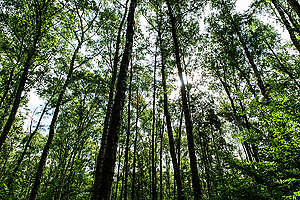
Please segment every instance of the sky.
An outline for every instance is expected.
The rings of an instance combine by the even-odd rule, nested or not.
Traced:
[[[236,6],[237,11],[243,11],[247,10],[250,5],[250,3],[254,0],[237,0],[236,5]]]

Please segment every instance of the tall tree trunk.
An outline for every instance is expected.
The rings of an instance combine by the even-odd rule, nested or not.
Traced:
[[[182,183],[180,175],[180,170],[178,162],[176,158],[176,154],[172,127],[168,104],[167,87],[166,83],[165,64],[165,58],[160,29],[159,28],[158,34],[160,46],[161,58],[161,67],[162,65],[161,71],[162,77],[163,95],[163,99],[164,113],[166,120],[168,137],[169,141],[170,153],[174,170],[174,179],[176,180],[177,186],[178,199],[182,200],[183,198],[184,200],[184,194],[182,190]]]
[[[283,10],[282,9],[280,5],[277,0],[272,0],[272,2],[273,4],[280,16],[282,21],[286,28],[290,36],[290,38],[294,45],[300,54],[300,43],[295,34],[292,27],[291,26],[288,20],[287,20]]]
[[[193,130],[193,125],[192,123],[190,109],[189,110],[185,84],[183,78],[183,71],[181,66],[180,55],[179,44],[176,31],[176,24],[171,7],[169,0],[166,0],[167,5],[168,9],[168,14],[170,19],[172,30],[173,43],[175,51],[176,63],[178,69],[178,73],[181,83],[181,94],[185,120],[188,143],[188,147],[190,160],[190,166],[192,174],[192,178],[194,197],[195,200],[198,200],[202,198],[201,192],[201,188],[198,171],[197,166],[197,159],[195,153],[194,141]]]
[[[134,16],[137,0],[131,0],[127,21],[126,42],[120,67],[120,70],[117,83],[115,99],[112,108],[110,124],[108,131],[108,136],[106,143],[101,143],[103,150],[103,156],[101,157],[98,156],[96,167],[94,187],[92,194],[92,200],[106,200],[110,198],[111,188],[112,183],[113,179],[114,169],[116,158],[116,153],[119,136],[120,132],[120,128],[122,119],[122,113],[124,105],[125,97],[125,93],[127,85],[127,75],[129,63],[131,56],[132,52],[134,29]]]
[[[53,140],[55,132],[55,126],[58,116],[64,95],[67,88],[71,80],[73,73],[75,65],[75,60],[79,51],[81,47],[82,43],[80,42],[77,46],[73,54],[69,68],[68,74],[63,86],[62,90],[60,91],[59,96],[57,102],[55,106],[55,109],[50,125],[48,138],[43,150],[38,166],[37,172],[36,173],[34,182],[29,199],[31,200],[35,200],[37,195],[43,173],[43,169],[46,163],[47,158],[49,150]]]
[[[99,168],[103,167],[103,162],[102,164],[104,153],[105,155],[105,146],[107,145],[108,131],[110,121],[114,95],[116,79],[117,79],[117,74],[119,59],[119,55],[121,39],[121,36],[123,25],[125,21],[127,10],[128,0],[126,2],[126,4],[124,14],[121,21],[118,31],[115,47],[115,51],[112,69],[112,76],[109,88],[109,100],[108,100],[106,112],[104,121],[102,137],[101,141],[102,141],[98,155],[97,160],[97,165]]]
[[[125,152],[125,161],[124,165],[125,169],[124,186],[124,200],[127,200],[127,191],[128,173],[128,158],[130,142],[131,128],[130,124],[131,120],[131,112],[130,108],[132,96],[132,78],[133,74],[132,72],[133,64],[132,66],[132,61],[131,59],[130,77],[129,88],[129,92],[128,109],[128,113],[127,122],[128,120],[127,127],[126,145]]]
[[[155,117],[156,119],[155,112],[156,92],[156,57],[157,59],[156,53],[157,53],[155,49],[154,67],[153,80],[153,93],[152,118],[152,137],[151,141],[152,145],[151,144],[152,153],[151,151],[152,169],[152,200],[157,200],[156,182],[156,172],[155,153]]]

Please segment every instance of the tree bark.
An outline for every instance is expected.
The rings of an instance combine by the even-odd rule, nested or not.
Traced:
[[[181,107],[180,121],[178,133],[178,137],[177,140],[178,138],[176,149],[177,147],[177,157],[179,169],[180,171],[181,159],[181,150],[180,152],[181,146],[181,139],[182,131],[183,115],[183,110]]]
[[[197,166],[197,159],[195,153],[194,141],[193,130],[193,125],[192,123],[190,110],[188,106],[188,102],[187,98],[186,87],[183,78],[183,71],[181,66],[180,55],[179,44],[176,31],[176,24],[171,7],[169,0],[166,0],[167,5],[168,9],[168,13],[170,20],[172,31],[173,43],[175,51],[176,63],[178,69],[178,73],[181,83],[181,93],[184,115],[185,119],[187,136],[188,144],[188,148],[190,160],[190,166],[192,174],[192,183],[194,195],[194,200],[198,200],[202,198],[201,189],[198,171]]]
[[[134,16],[137,0],[132,0],[130,4],[129,12],[127,20],[126,42],[120,67],[120,70],[117,83],[115,99],[112,108],[110,124],[108,131],[107,143],[104,144],[102,139],[103,156],[101,157],[98,156],[96,167],[94,187],[91,199],[94,200],[106,200],[110,198],[111,188],[112,183],[113,179],[114,169],[116,158],[116,153],[119,136],[120,132],[120,128],[122,119],[122,113],[124,105],[125,97],[125,93],[127,85],[127,75],[129,63],[131,56],[132,52],[134,29]]]

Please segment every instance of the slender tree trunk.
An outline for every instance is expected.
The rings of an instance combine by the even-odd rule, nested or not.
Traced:
[[[43,169],[46,163],[47,158],[49,150],[53,140],[55,132],[55,126],[58,116],[64,95],[67,88],[71,80],[73,73],[75,64],[75,60],[82,44],[81,41],[76,48],[73,54],[69,68],[68,74],[62,89],[59,94],[59,96],[56,104],[55,109],[50,125],[48,138],[43,150],[38,166],[37,172],[36,172],[34,184],[33,184],[31,192],[29,199],[31,200],[35,200],[37,195],[43,173]]]
[[[110,124],[108,131],[109,138],[108,136],[106,143],[100,143],[103,147],[103,156],[101,157],[98,156],[96,167],[94,187],[92,194],[92,200],[106,200],[110,198],[111,188],[112,183],[113,179],[114,169],[116,158],[116,153],[119,136],[120,132],[120,128],[122,119],[122,113],[124,105],[125,97],[125,93],[127,85],[127,77],[128,67],[132,52],[134,29],[134,16],[137,0],[131,0],[127,22],[126,41],[125,47],[120,67],[120,70],[117,83],[115,99],[112,108]]]
[[[152,151],[151,148],[152,144],[151,143],[151,137],[149,137],[149,142],[148,140],[149,147],[148,156],[149,156],[147,160],[147,166],[150,166],[148,167],[149,179],[149,184],[148,182],[149,186],[149,193],[151,196],[152,199],[152,167],[150,167],[151,165],[151,154],[152,156],[151,151]]]
[[[132,66],[132,61],[131,59],[130,77],[129,88],[129,92],[128,109],[128,115],[127,122],[128,120],[127,127],[126,145],[125,152],[125,161],[124,165],[125,169],[124,192],[124,200],[127,200],[127,191],[128,173],[128,158],[130,142],[131,129],[130,125],[131,119],[131,112],[130,107],[132,95],[132,78],[133,74],[132,72],[133,64]]]
[[[179,170],[180,170],[181,160],[181,150],[180,152],[181,146],[181,139],[182,131],[183,115],[183,110],[181,107],[180,121],[178,133],[178,138],[177,145],[176,149],[177,147],[177,157]]]
[[[297,14],[300,20],[300,5],[298,1],[296,0],[287,0],[287,1],[290,5],[295,11]]]
[[[152,138],[151,143],[152,143],[151,147],[152,151],[151,155],[152,165],[152,200],[157,200],[156,182],[156,171],[155,154],[155,121],[156,123],[155,118],[156,118],[155,113],[156,92],[156,56],[156,49],[155,52],[154,64],[153,83],[153,97],[152,118]]]
[[[162,42],[161,33],[159,29],[158,35],[160,44],[161,59],[161,63],[162,67],[161,70],[162,78],[163,94],[164,114],[166,119],[168,138],[169,139],[170,153],[174,170],[174,179],[176,180],[177,186],[178,199],[182,200],[183,198],[184,200],[184,195],[182,189],[182,183],[180,175],[180,171],[178,162],[176,158],[176,154],[172,128],[171,119],[168,106],[167,86],[166,84],[165,65],[165,61],[164,50],[162,46]]]
[[[295,34],[292,27],[291,26],[288,20],[287,20],[283,10],[282,9],[279,4],[277,0],[272,0],[272,2],[274,6],[279,14],[283,23],[285,26],[290,36],[291,40],[298,51],[300,54],[300,43]]]
[[[198,200],[202,198],[200,181],[197,166],[197,159],[195,153],[194,141],[193,130],[193,125],[192,123],[190,109],[189,110],[185,84],[183,78],[183,71],[181,65],[179,48],[179,44],[176,31],[176,26],[175,21],[169,0],[166,0],[167,5],[168,9],[168,14],[170,19],[172,30],[173,43],[175,51],[176,63],[178,69],[178,73],[181,83],[181,94],[185,120],[188,143],[188,147],[190,160],[190,166],[192,174],[192,178],[194,197],[195,200]]]
[[[133,164],[132,169],[133,167],[132,178],[131,197],[131,200],[134,200],[135,198],[135,188],[136,170],[136,161],[137,147],[138,129],[139,111],[139,95],[138,88],[137,86],[136,103],[136,119],[135,123],[136,129],[135,129],[136,131],[134,141],[133,159]],[[138,75],[137,77],[137,84],[138,82]]]
[[[125,168],[123,165],[121,176],[122,174],[121,179],[121,190],[119,199],[122,200],[123,199],[124,187],[124,182],[125,172]],[[125,154],[125,149],[124,151],[124,156]]]
[[[117,179],[115,187],[115,200],[117,200],[118,193],[119,183],[120,174],[118,173],[120,173],[121,159],[122,154],[123,150],[122,147],[120,150],[119,148],[119,155],[118,164],[117,175]]]
[[[166,183],[167,181],[166,185],[167,184],[166,188],[167,192],[165,193],[167,193],[167,197],[170,197],[171,196],[170,177],[170,161],[167,153],[165,157],[166,163],[166,172],[167,178]]]

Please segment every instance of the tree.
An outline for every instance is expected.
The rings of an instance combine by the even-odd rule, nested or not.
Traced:
[[[103,159],[98,157],[96,168],[95,177],[94,190],[92,195],[92,199],[107,199],[110,197],[110,193],[112,182],[114,168],[116,157],[116,149],[119,136],[121,119],[122,119],[122,112],[124,104],[127,76],[128,67],[132,51],[134,30],[134,16],[136,5],[137,4],[136,0],[131,0],[129,10],[127,21],[126,42],[120,67],[120,70],[117,83],[115,99],[113,104],[110,124],[108,134],[111,137],[107,139],[107,143],[102,142],[103,148],[105,149],[103,154]],[[103,164],[101,167],[101,162]]]

